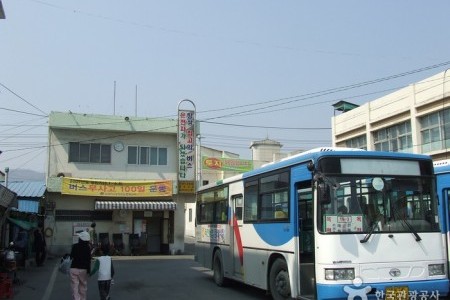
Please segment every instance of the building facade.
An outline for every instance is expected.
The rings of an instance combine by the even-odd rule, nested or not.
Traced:
[[[369,150],[419,153],[431,155],[434,160],[447,159],[450,148],[450,72],[447,70],[380,98],[355,108],[351,105],[349,109],[342,110],[341,114],[332,117],[332,146],[359,148]]]
[[[90,230],[97,243],[111,243],[116,254],[170,254],[184,252],[185,204],[194,202],[194,194],[178,194],[178,161],[177,120],[171,119],[130,117],[52,112],[49,117],[47,187],[45,229],[49,251],[60,254],[66,253],[77,239],[77,231]]]

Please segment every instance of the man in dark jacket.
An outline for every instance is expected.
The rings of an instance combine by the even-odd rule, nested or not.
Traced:
[[[91,266],[91,257],[90,240],[90,236],[88,232],[84,231],[77,234],[79,238],[78,243],[73,245],[70,256],[72,260],[72,262],[69,274],[70,274],[71,287],[72,291],[72,300],[87,300],[87,281],[90,274]]]
[[[35,257],[36,265],[38,266],[42,266],[44,261],[46,257],[46,243],[44,235],[41,226],[34,231],[34,239]]]

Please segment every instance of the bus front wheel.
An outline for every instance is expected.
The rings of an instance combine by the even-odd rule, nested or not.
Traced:
[[[223,263],[221,253],[219,250],[214,253],[213,262],[213,277],[216,284],[221,287],[225,285],[225,279],[224,274]]]
[[[274,300],[280,300],[291,299],[291,293],[289,275],[287,265],[284,259],[277,258],[274,262],[270,270],[269,281],[271,295]]]

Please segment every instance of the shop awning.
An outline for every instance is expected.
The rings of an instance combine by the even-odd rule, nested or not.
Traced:
[[[37,222],[31,222],[23,220],[15,219],[16,218],[7,217],[8,220],[12,223],[26,230],[29,230],[33,228],[37,228]]]
[[[172,201],[95,201],[95,210],[176,210],[176,203]]]

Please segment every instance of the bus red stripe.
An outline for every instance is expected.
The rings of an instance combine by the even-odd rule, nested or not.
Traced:
[[[236,244],[238,251],[240,262],[241,266],[243,266],[243,249],[241,237],[237,221],[235,214],[233,214],[233,223],[234,233],[236,240]]]

